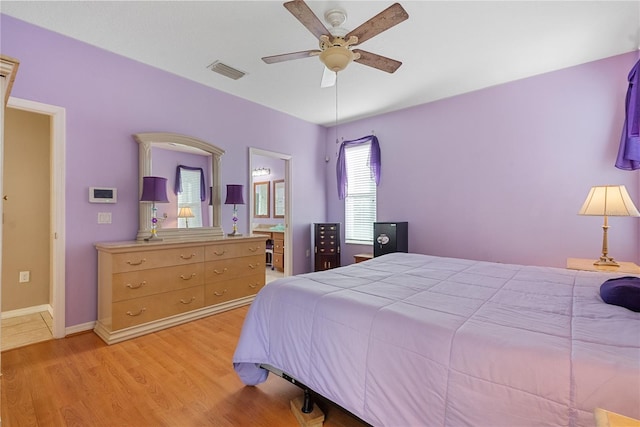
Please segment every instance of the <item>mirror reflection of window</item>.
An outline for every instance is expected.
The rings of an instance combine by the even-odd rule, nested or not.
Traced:
[[[264,182],[254,182],[254,218],[270,218],[270,184],[269,180]]]
[[[194,216],[188,219],[178,217],[178,228],[185,228],[202,227],[202,213],[200,196],[201,194],[201,172],[192,170],[180,169],[180,173],[182,186],[182,192],[178,193],[178,211],[176,211],[176,217],[179,212],[179,208],[186,207],[190,207]]]

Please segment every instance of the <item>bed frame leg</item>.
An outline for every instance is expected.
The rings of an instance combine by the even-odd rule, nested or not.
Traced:
[[[324,413],[319,409],[317,405],[314,405],[309,389],[304,388],[304,395],[291,400],[290,404],[292,413],[293,413],[301,427],[322,427],[324,420]]]
[[[301,408],[301,411],[306,414],[308,414],[312,412],[314,406],[310,391],[308,389],[304,389],[304,393],[303,404]]]

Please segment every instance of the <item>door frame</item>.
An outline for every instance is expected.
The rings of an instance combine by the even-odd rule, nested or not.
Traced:
[[[285,212],[284,221],[285,229],[284,248],[290,248],[285,250],[284,265],[284,276],[291,276],[293,271],[292,258],[293,260],[292,230],[290,226],[291,222],[292,202],[292,156],[290,155],[261,149],[252,147],[249,147],[249,185],[248,198],[249,200],[248,229],[250,233],[252,229],[252,221],[254,209],[253,196],[253,185],[254,179],[252,173],[254,168],[253,157],[255,155],[279,159],[285,162]]]
[[[51,233],[50,237],[51,249],[50,259],[51,263],[50,276],[52,283],[51,302],[53,313],[53,338],[62,338],[66,335],[65,312],[65,246],[65,176],[66,168],[65,164],[66,128],[66,110],[62,107],[42,103],[13,97],[9,97],[7,107],[51,116],[51,169],[50,190],[51,198],[50,203]],[[1,148],[4,157],[4,144]]]

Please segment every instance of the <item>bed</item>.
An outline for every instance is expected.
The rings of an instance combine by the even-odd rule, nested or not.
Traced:
[[[594,426],[594,409],[598,407],[640,419],[640,313],[604,303],[598,294],[600,285],[615,274],[495,263],[414,254],[394,253],[337,269],[278,279],[262,289],[248,311],[233,359],[234,369],[246,385],[256,385],[266,380],[269,373],[262,365],[275,367],[370,424],[380,426]]]

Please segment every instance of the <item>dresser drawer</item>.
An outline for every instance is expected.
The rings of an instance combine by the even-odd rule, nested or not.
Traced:
[[[205,306],[213,305],[256,294],[265,284],[265,276],[264,271],[260,274],[256,274],[249,276],[205,284]]]
[[[114,302],[134,298],[196,286],[204,284],[204,268],[203,263],[197,263],[178,266],[166,267],[149,270],[143,270],[114,274],[112,280]]]
[[[212,261],[231,258],[248,256],[260,254],[262,255],[265,253],[266,239],[265,241],[234,243],[211,245],[205,246],[205,261]]]
[[[259,273],[264,273],[266,265],[264,254],[251,256],[225,259],[214,261],[209,261],[205,263],[205,282],[208,283],[215,281],[227,280],[236,277],[242,277]]]
[[[193,247],[161,250],[154,250],[120,253],[114,254],[113,259],[112,272],[116,273],[156,268],[161,267],[197,263],[204,261],[204,247],[200,246]]]
[[[157,294],[113,303],[113,310],[112,329],[117,330],[178,314],[204,307],[204,290],[203,286],[195,287]]]

